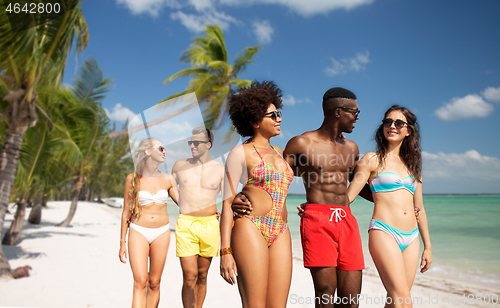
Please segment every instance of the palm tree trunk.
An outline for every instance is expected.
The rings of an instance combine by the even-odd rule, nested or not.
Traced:
[[[42,200],[42,207],[47,207],[47,205],[49,194],[44,194]],[[55,200],[57,200],[56,198]]]
[[[94,202],[95,196],[95,192],[92,188],[90,191],[89,198],[88,202],[89,201],[90,202]]]
[[[15,246],[17,243],[21,235],[23,227],[26,210],[26,200],[23,196],[17,203],[17,207],[15,215],[11,225],[7,232],[6,232],[2,241],[2,245],[6,245]]]
[[[76,212],[80,191],[84,183],[85,179],[86,178],[82,175],[77,175],[79,176],[76,176],[71,188],[71,204],[70,209],[68,215],[64,221],[63,221],[59,224],[56,226],[63,227],[67,227],[71,222]]]
[[[33,206],[30,212],[30,214],[28,218],[28,222],[31,224],[40,224],[41,222],[42,212],[43,192],[43,191],[39,194],[35,195],[34,202]]]
[[[28,127],[15,130],[8,129],[4,145],[0,155],[0,230],[3,230],[4,221],[15,177],[22,141],[27,128]],[[10,266],[0,246],[0,278],[4,277],[13,278]]]
[[[103,186],[99,187],[98,199],[97,202],[102,203],[103,203],[102,197],[102,193],[103,187],[101,187]]]

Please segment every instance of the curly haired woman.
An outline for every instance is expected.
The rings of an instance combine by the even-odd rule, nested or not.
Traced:
[[[226,170],[225,201],[224,199],[221,226],[221,275],[229,284],[234,284],[236,274],[243,307],[285,307],[291,282],[292,266],[291,239],[287,223],[287,212],[285,202],[288,189],[293,177],[293,171],[283,157],[283,150],[270,144],[270,139],[280,134],[281,112],[277,110],[282,108],[281,90],[273,83],[265,81],[261,83],[256,82],[250,87],[239,91],[230,98],[229,105],[230,118],[238,133],[243,137],[251,137],[245,144],[234,147],[228,156]],[[243,192],[254,206],[251,214],[241,218],[233,219],[232,203],[239,183],[244,185]]]
[[[175,182],[171,176],[158,170],[158,165],[164,161],[165,149],[157,139],[149,138],[141,142],[135,154],[135,171],[127,177],[125,185],[124,202],[121,223],[121,234],[119,256],[121,262],[125,263],[127,258],[126,237],[128,229],[128,256],[134,279],[132,307],[158,307],[160,295],[160,282],[166,259],[170,238],[169,217],[166,208],[169,194],[177,204],[177,190]]]

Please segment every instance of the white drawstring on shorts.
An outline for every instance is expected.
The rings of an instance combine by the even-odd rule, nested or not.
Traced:
[[[330,208],[331,211],[332,209],[332,213],[330,218],[330,222],[332,222],[334,215],[335,217],[335,222],[338,222],[342,220],[342,218],[346,217],[346,213],[344,209],[340,208]]]

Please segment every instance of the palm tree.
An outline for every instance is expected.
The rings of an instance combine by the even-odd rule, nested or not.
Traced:
[[[0,229],[3,228],[4,220],[12,188],[15,178],[19,154],[24,136],[27,129],[36,124],[38,116],[35,110],[37,109],[44,115],[43,111],[37,104],[37,86],[43,74],[52,74],[54,83],[61,83],[67,58],[76,34],[77,38],[77,52],[83,51],[88,42],[88,31],[79,0],[69,0],[62,3],[74,8],[58,18],[42,25],[18,32],[14,32],[11,28],[4,3],[0,8],[0,83],[3,87],[2,92],[6,94],[2,99],[8,103],[2,114],[1,121],[7,121],[7,131],[0,158]],[[0,247],[0,277],[12,278],[12,273],[8,261]]]
[[[191,64],[192,67],[179,71],[168,78],[163,82],[167,84],[179,77],[184,77],[191,76],[192,78],[186,90],[173,95],[159,103],[190,93],[195,92],[199,104],[205,117],[205,126],[210,129],[220,126],[224,121],[223,115],[227,113],[228,109],[227,98],[230,94],[232,85],[238,88],[251,86],[252,81],[243,79],[238,79],[237,76],[245,69],[247,65],[254,62],[254,55],[261,50],[261,46],[247,47],[237,56],[233,65],[229,64],[228,60],[228,56],[223,33],[218,25],[206,25],[205,35],[195,38],[188,50],[184,52],[180,59],[181,62]]]
[[[194,103],[185,106],[156,120],[147,123],[148,127],[164,121],[199,105],[205,117],[205,126],[210,129],[220,126],[224,121],[223,115],[227,114],[228,109],[227,100],[233,86],[237,89],[243,87],[249,87],[253,81],[242,79],[236,77],[245,70],[247,65],[254,62],[254,55],[261,50],[261,45],[246,47],[237,56],[233,65],[229,64],[227,50],[223,33],[219,26],[215,25],[207,25],[203,36],[194,38],[192,44],[183,54],[180,59],[181,62],[189,64],[193,67],[179,71],[165,80],[163,84],[167,84],[179,77],[192,77],[188,86],[184,91],[170,96],[157,104],[163,103],[171,99],[194,92],[198,100],[198,104]],[[110,137],[115,138],[144,129],[144,124],[138,127],[111,133]],[[178,100],[172,100],[166,107],[175,104]]]
[[[106,93],[111,89],[110,84],[112,80],[108,78],[104,80],[102,71],[94,59],[88,59],[80,68],[73,82],[74,86],[71,91],[67,91],[64,105],[59,106],[64,114],[65,124],[65,129],[63,133],[63,139],[64,147],[59,160],[70,170],[72,176],[71,197],[71,204],[69,213],[65,220],[61,222],[58,226],[65,227],[69,225],[76,211],[79,194],[82,187],[91,173],[93,168],[96,167],[99,151],[99,141],[104,138],[107,131],[108,120],[100,104]]]
[[[26,203],[29,193],[35,194],[39,194],[40,177],[43,171],[53,154],[53,149],[54,143],[51,137],[50,130],[50,125],[46,119],[42,118],[36,126],[26,132],[22,145],[20,154],[15,183],[15,185],[19,199],[17,203],[17,207],[13,222],[7,232],[6,232],[2,241],[2,245],[16,245],[22,232],[26,209]],[[38,185],[33,184],[38,181]],[[34,208],[31,211],[38,210]]]

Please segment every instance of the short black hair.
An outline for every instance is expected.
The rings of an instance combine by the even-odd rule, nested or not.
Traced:
[[[338,87],[334,87],[326,91],[323,97],[323,110],[326,115],[326,111],[332,111],[337,108],[343,105],[343,99],[351,99],[355,100],[357,99],[356,95],[352,92],[344,88]]]
[[[273,103],[277,110],[283,108],[282,97],[282,92],[274,82],[270,81],[264,81],[260,83],[255,80],[250,87],[240,89],[231,95],[229,102],[229,115],[232,123],[239,134],[243,137],[253,136],[254,132],[252,126],[262,120],[270,105]]]

